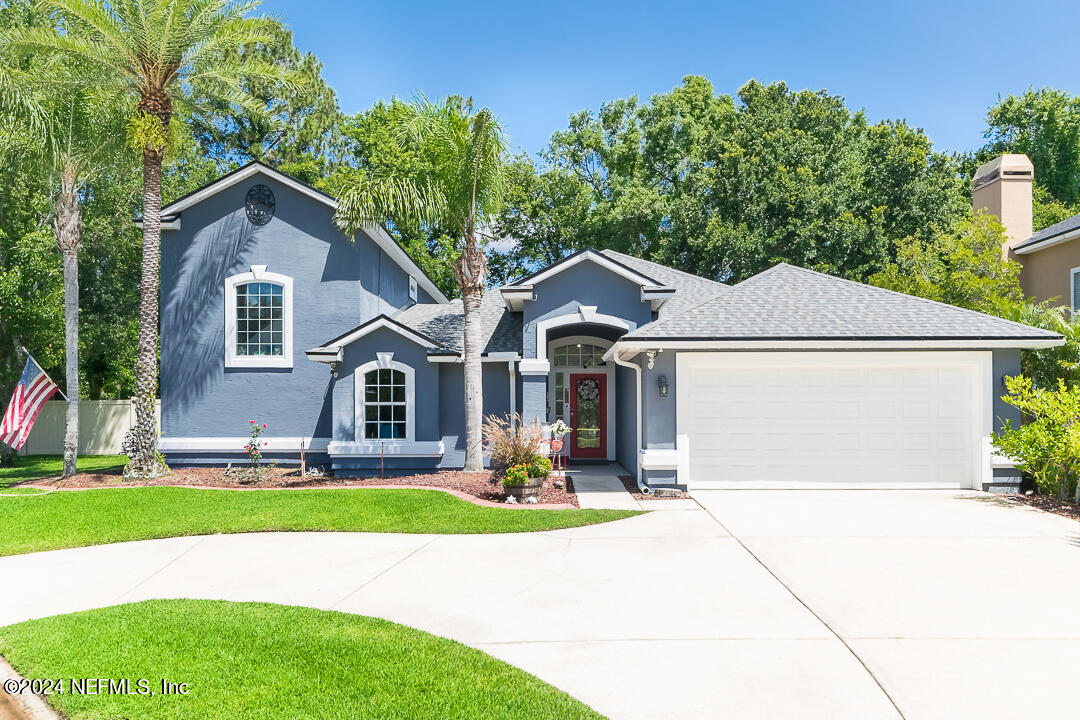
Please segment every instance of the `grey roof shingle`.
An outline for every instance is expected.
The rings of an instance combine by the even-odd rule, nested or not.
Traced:
[[[660,319],[626,335],[625,339],[847,339],[1057,339],[1054,333],[988,315],[831,276],[786,264],[779,264],[703,302],[665,319]]]
[[[1080,213],[1041,230],[1028,239],[1016,245],[1013,249],[1017,250],[1027,246],[1036,244],[1045,240],[1080,228]]]
[[[463,352],[463,337],[464,317],[462,300],[456,299],[447,304],[417,304],[396,313],[392,319],[439,342],[448,350]],[[500,352],[522,352],[522,327],[521,314],[508,312],[499,293],[495,290],[484,293],[480,309],[482,338],[484,345],[483,353]]]
[[[659,310],[658,321],[675,315],[708,299],[729,290],[729,286],[693,274],[668,267],[660,264],[607,249],[600,253],[644,275],[653,278],[664,285],[675,288],[676,292]]]

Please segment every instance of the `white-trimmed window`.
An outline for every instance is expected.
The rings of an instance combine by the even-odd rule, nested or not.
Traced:
[[[266,266],[252,266],[251,271],[228,277],[225,282],[225,367],[270,368],[289,368],[293,366],[292,340],[293,328],[292,277],[266,271]]]
[[[1080,309],[1080,267],[1070,270],[1070,278],[1071,306],[1073,315],[1076,316]]]
[[[415,414],[414,409],[415,386],[413,367],[392,360],[392,353],[378,353],[378,359],[358,367],[354,373],[355,397],[356,442],[384,441],[391,442],[413,441],[414,437]]]

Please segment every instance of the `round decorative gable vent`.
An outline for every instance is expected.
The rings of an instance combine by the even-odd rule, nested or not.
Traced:
[[[252,224],[259,226],[267,224],[273,217],[276,205],[274,194],[268,187],[262,184],[257,184],[249,189],[246,198],[245,207],[247,217]]]

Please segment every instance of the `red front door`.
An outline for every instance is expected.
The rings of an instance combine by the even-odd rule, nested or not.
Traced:
[[[584,373],[570,375],[571,444],[570,453],[571,458],[607,458],[606,397],[606,382],[607,378],[606,374]]]

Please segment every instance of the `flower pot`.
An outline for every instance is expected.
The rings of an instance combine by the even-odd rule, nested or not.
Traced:
[[[535,497],[539,500],[540,491],[544,478],[536,478],[530,479],[528,483],[523,485],[504,485],[504,491],[507,496],[516,498],[519,502],[530,497]]]

